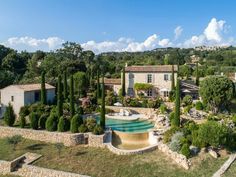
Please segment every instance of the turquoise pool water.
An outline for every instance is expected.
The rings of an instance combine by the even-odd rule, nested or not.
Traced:
[[[125,132],[136,133],[138,133],[147,132],[149,128],[150,129],[154,127],[154,124],[152,122],[145,120],[133,120],[135,121],[119,120],[106,118],[106,127],[108,127],[112,129],[113,130]]]

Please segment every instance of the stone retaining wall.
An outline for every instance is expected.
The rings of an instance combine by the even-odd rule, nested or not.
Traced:
[[[132,112],[132,111],[140,114],[153,114],[157,112],[152,108],[148,108],[134,107],[126,107],[110,106],[106,106],[106,108],[110,109],[116,112],[120,112],[120,109],[124,109],[129,110]]]
[[[61,171],[54,170],[40,167],[38,167],[31,165],[22,165],[22,169],[21,167],[18,171],[14,172],[14,174],[19,176],[26,177],[26,176],[29,177],[89,177],[87,176],[74,173],[72,173]]]
[[[190,167],[190,161],[183,155],[176,152],[174,152],[171,150],[170,149],[167,145],[160,142],[158,145],[158,149],[161,151],[173,160],[179,165],[185,169],[188,170]]]
[[[73,146],[81,144],[86,144],[89,142],[89,146],[101,147],[103,146],[104,138],[105,140],[105,135],[101,135],[97,136],[98,135],[93,135],[90,133],[75,133],[75,134],[64,132],[51,132],[44,130],[38,130],[26,129],[10,127],[0,126],[0,138],[9,137],[16,135],[20,135],[25,138],[38,141],[42,141],[48,143],[62,143],[66,146]]]
[[[0,160],[0,174],[4,174],[4,175],[9,173],[10,171],[11,173],[11,166],[10,162],[6,161]]]

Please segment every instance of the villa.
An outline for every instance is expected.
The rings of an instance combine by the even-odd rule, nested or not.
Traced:
[[[2,89],[1,90],[1,102],[0,117],[2,117],[4,113],[6,106],[10,103],[13,107],[15,114],[18,116],[21,107],[23,106],[32,104],[36,102],[40,101],[40,94],[41,84],[27,84],[23,85],[11,85]],[[51,85],[47,84],[45,84],[45,86],[47,94],[47,101],[52,103],[55,97],[55,87]]]

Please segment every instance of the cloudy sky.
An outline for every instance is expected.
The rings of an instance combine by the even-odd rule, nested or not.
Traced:
[[[8,0],[6,1],[0,0],[0,43],[18,50],[26,50],[31,51],[40,50],[49,51],[60,47],[63,42],[67,41],[71,41],[80,43],[84,49],[93,51],[97,53],[112,51],[142,51],[149,50],[160,47],[191,47],[203,45],[235,45],[236,29],[235,13],[236,1],[232,0],[139,0],[49,0],[20,0]]]

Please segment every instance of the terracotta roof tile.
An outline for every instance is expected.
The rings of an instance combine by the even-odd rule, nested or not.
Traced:
[[[146,65],[144,66],[127,66],[125,69],[126,72],[171,72],[172,70],[172,65]],[[177,72],[177,65],[174,65],[174,71]]]
[[[31,91],[40,90],[41,88],[41,84],[24,84],[20,85],[11,85],[14,86],[22,90],[27,91]],[[51,85],[46,83],[45,86],[46,89],[55,89],[55,87]]]

